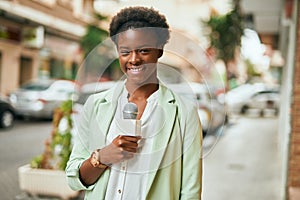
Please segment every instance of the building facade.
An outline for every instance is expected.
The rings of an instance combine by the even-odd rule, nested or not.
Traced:
[[[300,10],[299,1],[293,0],[282,0],[282,16],[280,22],[281,26],[280,33],[279,45],[281,52],[283,52],[285,59],[285,64],[283,68],[281,91],[281,102],[279,121],[280,123],[278,133],[279,138],[278,142],[279,144],[282,163],[282,182],[283,180],[282,189],[282,199],[291,200],[296,200],[300,199],[300,119],[300,47],[299,49],[300,41]]]
[[[295,12],[294,17],[295,27],[295,42],[294,55],[295,55],[293,59],[294,63],[294,71],[292,79],[293,85],[292,91],[291,112],[291,126],[290,145],[289,150],[288,173],[288,181],[287,183],[289,200],[293,200],[300,199],[300,7],[298,1],[295,1],[295,6],[294,10]]]
[[[64,0],[14,0],[10,1],[0,1],[0,94],[4,96],[24,83],[32,79],[45,77],[50,78],[55,78],[74,79],[78,68],[82,60],[83,56],[79,44],[79,40],[85,33],[86,25],[92,22],[93,4],[93,0],[78,0],[74,1]]]

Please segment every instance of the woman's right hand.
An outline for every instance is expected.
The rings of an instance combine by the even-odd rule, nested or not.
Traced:
[[[138,147],[138,142],[141,138],[141,136],[140,136],[118,135],[112,142],[112,143],[105,147],[100,150],[100,162],[104,164],[109,165],[119,163],[132,158],[137,151]]]

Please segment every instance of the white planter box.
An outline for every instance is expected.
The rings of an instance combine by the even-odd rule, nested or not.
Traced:
[[[23,166],[19,167],[18,171],[19,179],[19,185],[21,190],[26,192],[33,196],[38,195],[42,195],[59,197],[63,199],[68,199],[73,198],[78,196],[80,192],[71,190],[68,185],[66,179],[66,175],[64,171],[59,170],[37,169],[31,168],[28,164]]]

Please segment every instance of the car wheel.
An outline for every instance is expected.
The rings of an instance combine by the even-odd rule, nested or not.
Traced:
[[[240,113],[242,114],[246,114],[249,108],[247,105],[244,105],[241,109]]]
[[[5,112],[0,113],[0,127],[3,128],[9,128],[13,126],[14,122],[14,116],[12,112],[8,110],[3,111]]]
[[[279,110],[276,106],[275,111],[275,116],[277,116],[279,112]]]
[[[261,110],[260,113],[260,117],[264,117],[264,110]]]

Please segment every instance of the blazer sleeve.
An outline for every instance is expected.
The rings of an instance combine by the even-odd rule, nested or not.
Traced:
[[[184,129],[183,148],[182,171],[182,183],[180,199],[183,200],[201,200],[202,184],[202,129],[199,117],[197,112],[197,108],[193,106],[189,108],[187,114],[184,119]]]
[[[67,181],[71,189],[76,190],[89,190],[93,189],[94,185],[92,185],[88,187],[84,186],[80,180],[79,175],[79,169],[83,162],[89,157],[91,153],[89,150],[89,144],[88,140],[89,136],[88,137],[89,131],[89,122],[93,113],[93,103],[92,98],[89,98],[85,104],[83,110],[80,115],[79,119],[81,123],[79,123],[75,121],[75,128],[74,143],[72,151],[68,162],[66,168],[65,172],[66,170]]]

